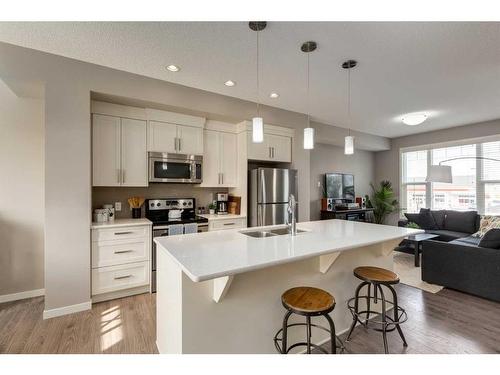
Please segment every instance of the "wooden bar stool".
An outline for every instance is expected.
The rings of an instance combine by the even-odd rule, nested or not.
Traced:
[[[275,347],[280,354],[287,354],[291,350],[299,346],[305,346],[307,350],[307,354],[311,354],[311,348],[314,348],[328,355],[327,350],[320,346],[311,343],[311,326],[325,331],[330,334],[330,343],[331,353],[335,355],[337,346],[336,341],[338,339],[335,334],[335,325],[329,314],[335,308],[335,299],[331,294],[321,289],[310,287],[297,287],[287,290],[281,297],[282,303],[287,311],[283,320],[283,326],[276,334],[274,338]],[[287,338],[289,328],[294,326],[306,326],[306,342],[298,342],[288,347]],[[311,323],[311,317],[322,316],[327,320],[330,329]],[[293,313],[307,317],[305,323],[300,323],[288,324],[288,320]],[[343,349],[343,346],[339,339],[339,347]]]
[[[348,307],[351,312],[353,319],[346,341],[348,342],[355,327],[358,322],[366,327],[382,332],[385,353],[388,354],[387,333],[397,329],[405,347],[408,346],[400,326],[400,324],[406,322],[407,318],[406,311],[398,305],[397,295],[392,285],[399,284],[399,278],[397,274],[389,270],[377,267],[367,266],[354,268],[354,276],[363,281],[356,289],[355,296],[347,302]],[[393,302],[386,301],[382,285],[392,293],[393,298]],[[371,310],[371,302],[377,303],[380,298],[381,302],[381,312]],[[359,306],[360,299],[366,301],[366,309],[360,311]],[[367,285],[367,295],[360,295],[361,289]],[[386,311],[393,306],[393,316],[388,315]],[[370,316],[375,316],[379,314],[381,318],[370,319]],[[373,296],[370,294],[373,287]],[[362,321],[363,317],[365,320],[364,324]]]

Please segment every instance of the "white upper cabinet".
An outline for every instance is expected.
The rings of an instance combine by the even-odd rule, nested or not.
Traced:
[[[93,169],[93,186],[120,186],[121,180],[120,153],[120,118],[111,116],[94,114],[92,124],[92,153],[93,157],[92,161]]]
[[[203,139],[203,130],[205,122],[204,118],[170,112],[151,109],[146,109],[148,120],[148,151],[153,152],[173,153],[186,154],[203,155],[203,148],[204,144]]]
[[[106,115],[94,114],[92,124],[92,146],[93,186],[148,186],[147,165],[146,136],[146,121],[128,119]]]
[[[261,143],[253,143],[251,131],[247,135],[248,155],[248,159],[252,160],[282,162],[292,162],[292,138],[288,136],[264,133],[264,141]]]
[[[187,126],[177,125],[178,149],[178,153],[184,154],[203,155],[204,151],[203,136],[203,129],[201,128]]]
[[[148,186],[148,165],[146,145],[147,144],[146,133],[146,121],[127,119],[123,118],[121,121],[121,152],[122,186]]]
[[[149,140],[148,145],[148,151],[156,152],[175,153],[177,152],[177,125],[173,124],[155,121],[148,121],[148,136]]]
[[[237,183],[237,138],[236,134],[212,130],[204,130],[204,141],[203,178],[203,183],[199,186],[204,187],[234,187]]]

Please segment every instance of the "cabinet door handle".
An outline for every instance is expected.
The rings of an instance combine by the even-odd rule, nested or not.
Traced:
[[[231,223],[225,223],[222,225],[227,226],[231,226],[236,224],[233,222]]]
[[[132,276],[130,273],[129,275],[119,276],[115,276],[114,279],[117,280],[124,279],[132,277]]]
[[[272,157],[274,160],[275,154],[274,147],[271,148]]]
[[[222,172],[221,175],[222,184],[224,184],[224,175]]]
[[[126,231],[124,232],[114,232],[114,235],[122,235],[131,234],[134,232],[130,231]]]
[[[177,151],[177,139],[175,136],[174,141],[174,150]]]
[[[126,170],[122,169],[122,184],[125,183],[125,171]]]
[[[181,143],[181,138],[178,138],[178,151],[181,151],[182,148]]]
[[[119,184],[121,180],[121,170],[119,169],[116,170],[117,176],[117,183]]]
[[[272,158],[271,153],[271,147],[269,147],[269,158]]]
[[[115,251],[114,254],[120,254],[133,252],[133,250],[123,250],[119,251]]]

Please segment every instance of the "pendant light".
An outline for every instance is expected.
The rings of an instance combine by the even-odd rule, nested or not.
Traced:
[[[309,93],[310,85],[310,52],[315,51],[317,47],[317,43],[313,41],[309,41],[302,44],[301,49],[302,52],[307,53],[307,126],[304,130],[303,148],[307,150],[308,149],[314,149],[314,129],[310,125],[310,107],[309,109],[310,97]]]
[[[351,82],[350,75],[351,69],[357,65],[357,61],[353,60],[347,60],[342,64],[342,68],[347,69],[348,73],[348,96],[347,101],[348,123],[348,134],[345,138],[345,149],[344,151],[345,155],[352,155],[354,152],[354,137],[350,134],[351,120]]]
[[[264,139],[263,119],[260,115],[259,106],[260,108],[259,91],[260,87],[259,86],[259,36],[260,31],[264,29],[267,25],[267,22],[261,21],[253,21],[248,23],[251,30],[256,31],[257,38],[256,49],[257,53],[256,54],[256,71],[257,105],[257,109],[256,116],[252,118],[252,139],[253,143],[262,143]]]

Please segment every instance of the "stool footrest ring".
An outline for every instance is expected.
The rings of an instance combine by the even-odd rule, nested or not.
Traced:
[[[376,327],[376,325],[385,326],[385,331],[390,332],[396,329],[396,325],[397,326],[406,322],[408,318],[407,314],[405,310],[399,306],[397,308],[397,322],[393,317],[386,313],[386,320],[385,322],[381,320],[370,318],[368,321],[367,317],[372,315],[375,317],[381,317],[382,313],[374,310],[363,310],[356,312],[354,306],[356,298],[355,297],[347,300],[347,306],[351,313],[354,319],[356,319],[359,323],[367,328],[372,329],[378,331],[383,331],[383,328]],[[357,300],[364,300],[368,301],[368,299],[372,300],[376,299],[372,296],[359,296]],[[386,301],[389,310],[394,308],[394,304],[390,301]],[[362,322],[363,317],[366,322]]]
[[[275,347],[278,353],[282,353],[282,348],[280,344],[282,341],[282,335],[283,329],[280,329],[275,335],[273,340],[274,340]],[[346,350],[341,340],[336,335],[336,348],[340,349],[340,353],[342,353]],[[307,346],[307,342],[300,342],[292,345],[286,350],[287,355],[290,351],[292,349],[299,346]],[[312,343],[310,343],[311,347],[315,348],[325,354],[329,354],[327,350],[322,347]],[[315,327],[324,331],[330,333],[329,329],[320,325],[315,324],[311,323],[311,327]],[[291,327],[298,326],[306,326],[306,323],[293,323],[287,325],[287,329]]]

